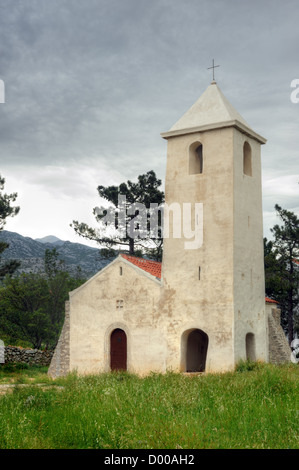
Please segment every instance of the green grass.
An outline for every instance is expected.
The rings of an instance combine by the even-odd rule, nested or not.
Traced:
[[[20,383],[26,384],[33,383],[52,383],[52,381],[47,375],[48,367],[36,365],[32,365],[30,366],[24,363],[13,363],[11,364],[0,364],[0,384],[9,384]]]
[[[299,369],[296,364],[281,366],[248,363],[239,366],[235,373],[188,376],[171,373],[163,375],[155,374],[142,378],[125,373],[78,377],[73,374],[50,383],[63,385],[63,389],[48,386],[44,388],[33,385],[18,387],[11,393],[0,396],[0,448],[43,448],[56,449],[63,448],[139,449],[266,448],[298,448],[298,387]],[[34,370],[32,377],[35,383],[37,376]],[[23,377],[25,382],[31,378],[27,375]],[[44,382],[49,383],[48,378],[44,375]],[[39,371],[39,380],[43,377]]]

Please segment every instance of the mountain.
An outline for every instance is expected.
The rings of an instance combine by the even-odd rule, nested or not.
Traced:
[[[88,278],[92,276],[97,272],[108,264],[110,260],[101,258],[99,249],[78,243],[63,241],[52,235],[39,239],[35,240],[29,237],[25,237],[17,233],[4,230],[0,232],[0,241],[7,242],[10,246],[2,253],[2,260],[16,259],[20,261],[21,265],[16,272],[43,272],[44,268],[44,260],[45,250],[55,248],[59,255],[59,259],[64,260],[66,269],[71,275],[76,275],[78,265],[81,269],[82,275]]]
[[[41,238],[38,238],[34,240],[37,241],[41,243],[50,243],[58,245],[62,245],[64,242],[55,236],[51,235]]]

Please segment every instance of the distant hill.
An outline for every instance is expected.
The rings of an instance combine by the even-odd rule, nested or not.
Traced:
[[[108,264],[110,260],[103,259],[100,255],[99,249],[87,246],[79,243],[75,243],[67,241],[63,241],[52,235],[39,239],[35,240],[29,237],[25,237],[17,233],[4,230],[0,232],[0,240],[9,243],[9,247],[2,253],[2,260],[16,259],[20,261],[21,265],[17,272],[43,272],[44,266],[44,258],[45,250],[55,248],[59,254],[59,258],[65,261],[65,266],[67,271],[74,275],[77,270],[77,265],[82,269],[82,274],[88,278],[92,276],[97,272]]]
[[[52,235],[47,236],[42,238],[38,238],[34,240],[37,241],[41,243],[49,243],[59,245],[63,245],[61,244],[65,243],[65,242],[56,237]]]

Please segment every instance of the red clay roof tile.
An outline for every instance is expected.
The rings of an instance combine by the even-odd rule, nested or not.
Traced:
[[[160,262],[155,261],[142,258],[124,254],[121,254],[121,256],[136,266],[142,269],[152,275],[160,279],[161,279],[161,269],[162,263]]]
[[[274,303],[278,304],[278,302],[274,300],[267,297],[265,297],[265,301],[269,303]]]

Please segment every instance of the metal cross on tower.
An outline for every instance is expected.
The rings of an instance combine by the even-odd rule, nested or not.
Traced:
[[[213,81],[215,81],[214,73],[214,69],[220,66],[221,65],[216,65],[215,67],[214,62],[214,58],[212,61],[212,66],[206,69],[213,69]]]

